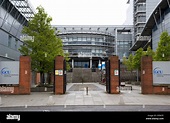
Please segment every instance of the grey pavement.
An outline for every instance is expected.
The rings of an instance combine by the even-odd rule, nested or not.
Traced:
[[[91,105],[101,106],[101,104],[104,108],[110,106],[117,106],[124,105],[128,106],[134,105],[138,106],[140,105],[144,107],[147,105],[169,105],[170,107],[170,95],[165,95],[145,94],[141,94],[141,87],[137,85],[132,85],[132,90],[122,90],[121,89],[120,94],[108,94],[106,91],[106,86],[98,83],[67,83],[67,90],[65,94],[58,95],[54,95],[54,93],[52,92],[33,92],[32,91],[30,95],[0,95],[0,107],[13,107],[22,106],[26,107],[31,106],[61,106],[66,107],[70,105],[84,106]],[[88,93],[87,90],[87,86],[88,88]]]

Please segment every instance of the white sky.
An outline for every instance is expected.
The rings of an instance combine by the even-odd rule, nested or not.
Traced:
[[[125,22],[126,18],[126,11],[129,5],[130,4],[126,4],[128,0],[29,0],[29,1],[36,10],[37,5],[38,6],[41,5],[45,10],[48,15],[52,17],[53,20],[52,20],[51,24],[54,25],[121,25]]]

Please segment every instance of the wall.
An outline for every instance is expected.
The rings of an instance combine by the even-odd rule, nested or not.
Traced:
[[[143,56],[141,60],[141,93],[144,94],[170,94],[170,85],[153,85],[153,73],[152,69],[153,71],[152,66],[152,57],[150,56]]]

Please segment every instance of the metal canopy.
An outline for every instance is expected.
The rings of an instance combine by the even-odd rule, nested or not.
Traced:
[[[130,51],[135,51],[140,48],[142,47],[145,51],[147,48],[151,43],[150,41],[136,41],[132,47],[131,46]]]
[[[9,0],[18,10],[18,11],[22,13],[22,15],[29,21],[32,17],[33,19],[34,13],[35,15],[35,10],[34,9],[30,3],[29,0]]]

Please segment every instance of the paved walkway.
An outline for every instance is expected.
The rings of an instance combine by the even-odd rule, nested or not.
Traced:
[[[140,86],[137,86],[133,85],[132,87],[132,91],[130,90],[121,90],[121,94],[108,94],[106,91],[106,86],[98,83],[72,83],[68,83],[66,89],[67,87],[67,91],[66,94],[60,95],[54,95],[53,92],[33,92],[32,91],[30,95],[0,95],[0,107],[22,106],[36,106],[57,105],[65,105],[63,106],[70,105],[170,105],[170,95],[147,95],[141,94],[141,90]],[[87,92],[86,87],[88,87],[88,94]]]

